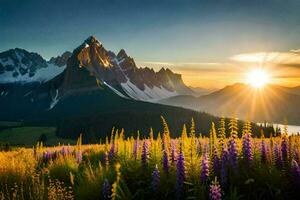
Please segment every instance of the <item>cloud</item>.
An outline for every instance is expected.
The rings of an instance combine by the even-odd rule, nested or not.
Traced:
[[[196,72],[213,72],[222,71],[222,72],[230,70],[231,72],[231,67],[234,67],[234,65],[230,63],[226,63],[208,62],[161,62],[143,61],[137,61],[138,66],[145,66],[152,67],[156,69],[158,69],[162,67],[168,67],[176,71]]]
[[[300,53],[300,49],[294,49],[290,50],[291,52],[296,53]]]
[[[206,62],[164,62],[148,61],[138,61],[136,62],[142,65],[159,65],[170,66],[174,66],[191,65],[202,65],[200,66],[207,65],[205,66],[209,65],[210,66],[215,65],[219,65],[222,63]]]
[[[275,78],[290,78],[288,79],[293,78],[298,78],[296,79],[300,78],[300,74],[289,74],[291,75],[285,74],[287,75],[276,75]]]
[[[182,63],[182,64],[175,65],[176,68],[174,69],[182,71],[199,73],[204,72],[221,72],[225,73],[228,72],[232,72],[236,70],[235,66],[233,64],[229,63],[216,63],[212,64],[202,63],[190,65]]]
[[[231,57],[230,58],[231,60],[239,62],[253,63],[266,64],[270,64],[285,67],[294,67],[299,68],[300,66],[300,49],[296,50],[291,50],[287,52],[259,52],[242,54],[238,54]]]
[[[175,64],[168,62],[162,62],[148,61],[138,61],[136,62],[140,65],[152,65],[167,66],[172,66]]]

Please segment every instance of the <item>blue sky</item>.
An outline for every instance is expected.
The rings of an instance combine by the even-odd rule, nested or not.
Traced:
[[[66,50],[72,50],[90,35],[94,35],[103,43],[106,48],[116,52],[123,47],[139,64],[171,63],[171,68],[185,73],[184,63],[202,63],[201,67],[193,64],[193,68],[203,68],[203,63],[229,63],[229,58],[237,54],[256,52],[283,52],[300,48],[300,1],[294,0],[253,0],[249,1],[237,0],[208,0],[204,1],[178,0],[169,1],[159,0],[146,1],[138,0],[134,1],[114,0],[75,0],[71,1],[61,0],[0,0],[0,52],[17,46],[31,51],[38,52],[47,59],[62,53]],[[206,69],[211,66],[207,64]]]

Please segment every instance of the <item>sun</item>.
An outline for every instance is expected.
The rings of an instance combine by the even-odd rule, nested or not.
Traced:
[[[257,70],[249,71],[251,72],[247,73],[246,82],[250,85],[255,88],[261,88],[263,87],[270,82],[270,78],[269,74],[265,71],[260,69],[255,69]]]

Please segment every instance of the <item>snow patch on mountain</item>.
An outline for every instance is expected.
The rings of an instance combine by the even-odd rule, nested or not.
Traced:
[[[3,66],[8,65],[14,65],[14,61],[13,63],[12,59],[8,58],[9,59],[0,59],[0,62]]]
[[[161,99],[170,97],[178,95],[178,93],[174,91],[174,92],[169,91],[163,87],[164,86],[158,87],[154,86],[152,89],[145,85],[145,90],[142,90],[140,89],[128,80],[126,83],[121,83],[122,88],[128,96],[136,100],[147,101],[154,102]]]
[[[0,95],[1,96],[5,96],[3,97],[7,96],[8,92],[4,91],[2,91]]]
[[[126,98],[128,98],[116,89],[108,84],[104,81],[103,83],[118,95],[121,97]]]
[[[10,83],[19,82],[23,83],[34,82],[44,82],[50,80],[58,75],[63,72],[66,67],[66,66],[59,67],[53,64],[49,64],[48,62],[48,66],[43,68],[38,69],[35,73],[34,76],[29,76],[29,73],[27,73],[23,75],[19,74],[18,76],[14,77],[13,75],[14,71],[6,71],[5,73],[1,74],[0,75],[0,83]]]
[[[53,97],[51,104],[50,102],[50,106],[48,110],[49,110],[53,109],[58,102],[59,102],[58,93],[58,89],[56,89],[55,93],[56,91],[54,98]]]
[[[162,86],[158,87],[154,86],[152,89],[150,88],[146,85],[145,86],[144,84],[145,88],[144,92],[150,96],[155,100],[159,100],[162,99],[167,98],[178,95],[179,94],[175,91],[169,91]]]

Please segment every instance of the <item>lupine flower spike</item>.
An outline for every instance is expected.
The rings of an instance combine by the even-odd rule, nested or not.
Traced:
[[[157,193],[160,183],[160,173],[158,169],[158,166],[156,165],[154,170],[152,174],[152,188],[153,192]]]
[[[224,148],[222,152],[221,165],[221,185],[224,187],[227,183],[228,167],[228,153],[226,149]]]
[[[102,190],[103,198],[104,200],[108,200],[110,199],[111,191],[111,186],[107,179],[105,179],[103,183]]]
[[[300,186],[300,168],[298,164],[295,160],[292,160],[291,167],[291,171],[296,185],[299,186]]]
[[[207,152],[206,150],[202,158],[201,167],[201,174],[200,178],[202,183],[205,183],[207,180],[209,176],[209,161],[207,153]]]
[[[242,146],[243,156],[246,161],[247,164],[250,165],[251,165],[253,158],[252,150],[251,135],[249,133],[245,133],[242,139]]]
[[[220,200],[222,199],[221,188],[219,182],[218,183],[217,178],[216,176],[214,182],[213,180],[210,186],[209,196],[211,200]]]
[[[147,160],[149,155],[148,154],[148,141],[146,140],[145,139],[143,143],[142,156],[141,154],[142,165],[145,167],[147,164]]]
[[[169,165],[168,154],[167,150],[164,150],[163,153],[163,166],[165,174],[168,174],[169,170]]]
[[[180,152],[178,157],[176,169],[177,169],[176,174],[176,195],[178,199],[181,199],[183,195],[183,189],[185,178],[185,169],[184,156],[182,151],[180,148]]]

